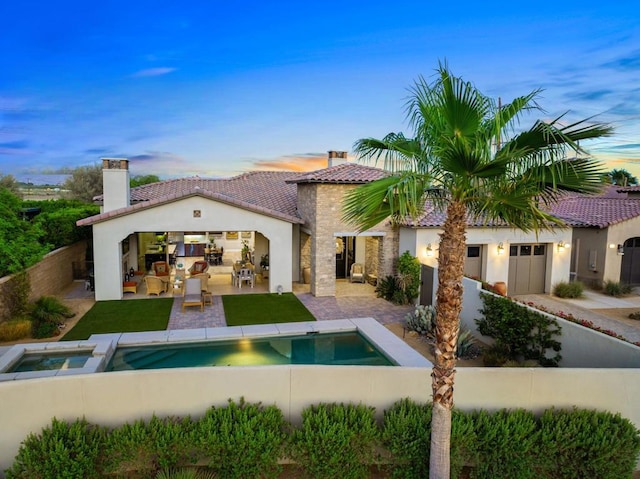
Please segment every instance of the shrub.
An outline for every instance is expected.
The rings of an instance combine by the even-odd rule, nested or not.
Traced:
[[[396,291],[400,290],[400,286],[396,277],[389,275],[384,278],[380,279],[378,282],[375,290],[377,297],[380,297],[388,301],[391,301]]]
[[[631,293],[632,289],[630,285],[622,283],[616,281],[606,280],[603,286],[603,292],[608,295],[616,297],[627,295]]]
[[[1,291],[5,307],[7,311],[8,317],[7,319],[14,319],[20,317],[28,311],[28,301],[31,289],[30,280],[29,276],[24,270],[15,274],[10,280],[5,283],[2,291]]]
[[[97,465],[104,441],[105,433],[103,429],[79,419],[70,424],[54,418],[50,427],[44,428],[39,435],[31,434],[25,439],[20,447],[14,463],[11,468],[6,471],[6,478],[11,479],[58,479],[62,478],[73,479],[90,479],[99,477]]]
[[[191,468],[182,468],[184,469],[170,470],[165,470],[161,471],[156,475],[155,479],[215,479],[215,474],[197,469]]]
[[[271,478],[277,477],[281,470],[278,460],[282,453],[285,436],[285,422],[281,411],[275,406],[264,407],[259,404],[245,403],[243,398],[238,404],[230,400],[228,406],[223,408],[211,407],[195,427],[194,441],[200,452],[209,458],[209,466],[218,476],[226,479]]]
[[[149,431],[144,421],[140,420],[130,424],[127,423],[112,430],[107,436],[103,458],[102,469],[107,474],[123,475],[130,470],[134,470],[143,473],[148,477],[157,469],[154,458]]]
[[[481,411],[473,414],[474,429],[477,436],[477,447],[478,459],[474,469],[474,477],[478,479],[492,479],[496,478],[525,479],[533,478],[537,476],[535,467],[536,461],[538,433],[536,421],[533,413],[522,410],[507,411],[503,410],[495,413]]]
[[[544,412],[540,420],[540,437],[541,449],[538,458],[539,465],[544,473],[544,477],[552,477],[556,479],[578,479],[585,478],[614,479],[632,476],[640,449],[640,435],[631,422],[613,413],[585,410],[555,410],[551,409]]]
[[[75,314],[57,298],[48,296],[42,296],[31,306],[30,315],[32,322],[34,338],[42,338],[54,336],[59,333],[58,325],[66,319],[74,316]]]
[[[475,337],[472,335],[471,331],[463,328],[461,328],[457,339],[457,343],[456,356],[460,358],[468,356],[475,345],[476,341]]]
[[[407,250],[398,258],[398,276],[400,279],[400,284],[405,296],[403,304],[411,302],[419,296],[420,290],[420,278],[421,266],[419,260],[408,252]]]
[[[417,332],[423,335],[428,335],[432,333],[435,327],[435,320],[436,312],[435,307],[430,305],[426,306],[421,305],[417,305],[413,313],[408,313],[405,318],[409,330]]]
[[[28,319],[18,319],[0,324],[0,342],[14,341],[29,337],[32,330],[32,322]]]
[[[640,320],[640,311],[636,312],[630,313],[628,317],[631,319],[636,320]]]
[[[553,338],[560,334],[561,329],[556,320],[551,317],[525,307],[507,298],[492,295],[488,293],[481,293],[483,307],[480,311],[485,318],[475,320],[481,334],[495,339],[495,344],[489,351],[485,351],[485,362],[487,353],[498,356],[504,356],[505,360],[526,360],[531,359],[536,360],[543,366],[557,366],[561,358],[561,343]],[[549,350],[557,352],[554,356],[548,358],[547,354]]]
[[[302,425],[292,433],[290,450],[292,458],[297,462],[308,476],[319,479],[332,478],[355,479],[368,478],[369,467],[373,462],[379,433],[374,416],[374,408],[363,405],[337,404],[321,404],[307,408],[302,412]]]
[[[560,282],[556,284],[553,288],[553,294],[561,298],[579,298],[583,296],[584,290],[584,284],[578,280],[573,282]]]

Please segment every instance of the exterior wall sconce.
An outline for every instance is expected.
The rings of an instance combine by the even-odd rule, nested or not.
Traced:
[[[427,257],[431,257],[434,256],[434,251],[432,247],[431,243],[429,243],[426,248],[426,255]]]
[[[504,245],[503,242],[500,242],[497,247],[497,254],[499,255],[503,255],[505,251]]]
[[[617,247],[617,255],[621,256],[624,255],[624,248],[622,244],[618,244]]]
[[[609,249],[615,249],[619,246],[613,243],[610,243],[608,246]]]
[[[560,241],[557,245],[557,250],[559,253],[564,252],[565,249],[569,247],[569,245],[563,241]]]

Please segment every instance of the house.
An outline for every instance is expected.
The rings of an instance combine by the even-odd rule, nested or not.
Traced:
[[[92,225],[93,233],[95,294],[97,300],[122,299],[122,278],[129,269],[148,270],[150,261],[162,258],[169,260],[182,247],[185,255],[198,255],[212,240],[224,245],[225,256],[239,258],[243,240],[250,244],[256,263],[265,254],[269,255],[270,267],[267,281],[270,292],[292,292],[292,283],[303,280],[306,271],[312,292],[315,296],[334,296],[336,278],[347,278],[352,262],[362,262],[371,277],[392,274],[398,249],[398,230],[385,223],[361,233],[341,221],[341,199],[346,191],[384,176],[384,171],[346,161],[346,152],[329,151],[328,168],[308,173],[286,172],[249,172],[231,178],[209,179],[196,177],[170,180],[129,189],[128,159],[102,159],[104,195],[96,198],[102,205],[101,213],[78,221],[77,225]]]
[[[214,244],[223,247],[227,258],[239,258],[244,242],[251,250],[256,264],[263,255],[269,255],[268,290],[290,292],[293,282],[309,281],[312,295],[334,297],[336,280],[349,277],[351,263],[363,263],[367,278],[372,281],[395,273],[395,264],[399,254],[407,250],[427,266],[437,266],[437,248],[444,215],[429,207],[422,217],[399,227],[383,222],[362,233],[342,221],[342,198],[346,192],[358,186],[384,177],[387,173],[380,169],[348,162],[346,152],[329,151],[327,168],[307,173],[255,171],[228,178],[211,179],[196,177],[169,180],[129,189],[128,161],[124,159],[103,159],[104,194],[95,199],[102,203],[102,213],[79,221],[77,225],[92,225],[94,241],[95,288],[97,300],[122,299],[122,277],[128,270],[149,270],[151,262],[160,259],[172,261],[181,256],[203,256],[205,248]],[[613,279],[640,283],[640,190],[625,188],[596,197],[570,196],[555,206],[553,212],[567,222],[567,227],[535,233],[525,233],[500,224],[486,224],[470,221],[468,226],[465,273],[491,283],[506,282],[511,295],[550,292],[555,283],[574,277],[591,282]],[[597,205],[608,204],[609,216],[597,222]]]

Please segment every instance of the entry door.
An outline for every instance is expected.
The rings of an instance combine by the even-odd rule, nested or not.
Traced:
[[[625,284],[636,285],[640,284],[640,237],[637,237],[626,240],[623,246],[624,256],[622,257],[620,281]]]
[[[336,247],[336,279],[342,279],[347,278],[350,272],[351,265],[355,262],[355,237],[351,236],[335,237]]]
[[[545,244],[515,244],[510,246],[508,295],[531,294],[539,294],[544,293],[546,270],[546,255],[547,249]]]

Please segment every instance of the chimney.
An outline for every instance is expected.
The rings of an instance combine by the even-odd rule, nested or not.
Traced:
[[[102,212],[106,212],[130,206],[130,177],[128,167],[128,160],[121,158],[102,158],[103,180],[103,205]]]
[[[346,151],[328,151],[328,167],[334,166],[348,162],[347,153]]]

